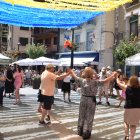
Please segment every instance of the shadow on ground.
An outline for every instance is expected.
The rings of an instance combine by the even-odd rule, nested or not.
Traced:
[[[0,135],[0,140],[4,140],[4,136],[1,132]]]

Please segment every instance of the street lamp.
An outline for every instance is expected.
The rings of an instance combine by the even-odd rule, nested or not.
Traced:
[[[20,42],[17,43],[18,47],[18,52],[19,50],[19,46],[21,45]]]

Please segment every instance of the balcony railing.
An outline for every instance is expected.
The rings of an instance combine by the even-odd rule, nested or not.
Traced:
[[[129,8],[134,6],[140,3],[140,0],[133,0],[133,2],[128,4],[126,4],[126,8]]]
[[[34,28],[34,30],[32,30],[32,35],[37,36],[43,35],[47,35],[49,33],[53,33],[57,34],[58,30],[56,29],[52,29],[38,28]]]

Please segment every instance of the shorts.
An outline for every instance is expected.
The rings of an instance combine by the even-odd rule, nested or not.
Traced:
[[[41,94],[41,90],[39,88],[38,96],[38,100],[37,101],[39,102],[43,102],[43,95]]]
[[[65,94],[66,92],[70,93],[71,88],[70,81],[69,83],[63,82],[62,86],[62,90]]]
[[[50,96],[42,95],[43,97],[43,108],[47,110],[51,110],[52,105],[54,102],[54,96]]]

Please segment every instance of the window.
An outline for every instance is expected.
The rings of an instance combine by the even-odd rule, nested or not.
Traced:
[[[27,30],[28,32],[29,28],[30,27],[20,27],[20,30]]]
[[[28,38],[25,38],[21,37],[20,36],[19,41],[22,46],[26,46],[28,43]]]
[[[130,20],[130,36],[132,34],[136,36],[138,36],[138,15],[135,15],[131,17]]]
[[[93,31],[89,31],[88,33],[87,31],[86,44],[86,51],[91,51],[93,44]]]
[[[2,42],[7,42],[7,38],[6,37],[2,37]]]
[[[75,43],[80,43],[80,35],[78,34],[79,35],[75,35]]]

